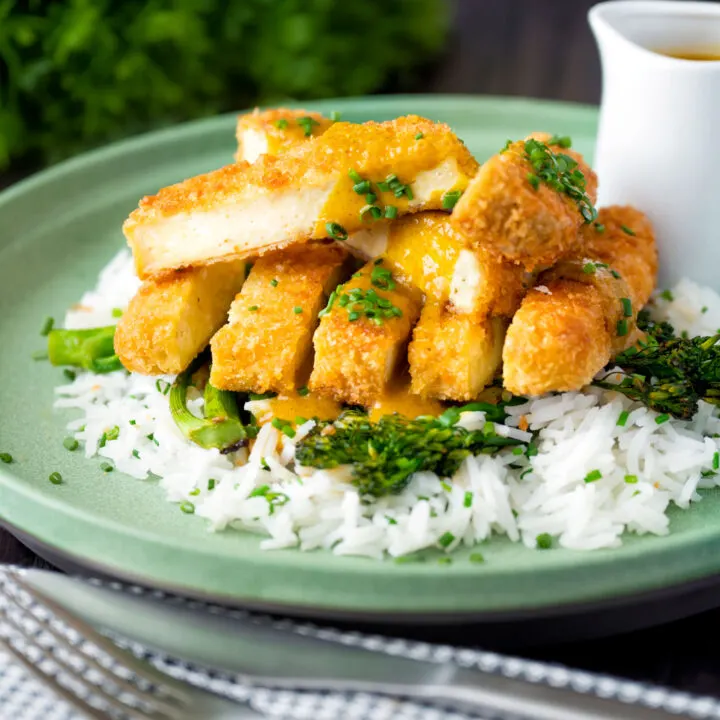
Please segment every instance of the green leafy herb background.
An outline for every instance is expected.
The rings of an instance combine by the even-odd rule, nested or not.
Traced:
[[[0,0],[0,171],[19,158],[51,162],[86,148],[158,125],[289,98],[301,99],[368,94],[392,86],[408,90],[418,79],[418,70],[442,49],[448,28],[448,6],[444,0],[196,0]]]

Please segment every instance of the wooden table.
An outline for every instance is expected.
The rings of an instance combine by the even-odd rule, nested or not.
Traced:
[[[592,3],[585,0],[457,0],[453,39],[442,62],[428,77],[422,92],[516,95],[595,103],[600,100],[600,72],[595,45],[586,23],[586,11]],[[528,652],[534,657],[619,675],[671,685],[691,692],[720,695],[720,656],[717,652],[713,633],[720,618],[720,612],[710,612],[659,628],[607,640],[588,642],[569,647],[545,647]],[[47,564],[5,531],[0,530],[0,562],[42,567]],[[0,177],[0,188],[18,179],[22,173]]]

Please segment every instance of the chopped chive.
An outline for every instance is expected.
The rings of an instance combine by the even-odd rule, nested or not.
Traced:
[[[595,263],[592,262],[588,262],[583,265],[582,269],[584,274],[594,274],[596,271],[596,267]]]
[[[596,481],[602,478],[602,473],[597,469],[591,471],[585,476],[584,481],[586,483],[591,483]]]
[[[73,437],[68,436],[63,441],[63,445],[65,449],[69,451],[73,451],[77,449],[79,445],[78,441]]]
[[[171,383],[169,383],[159,378],[156,381],[155,385],[158,392],[166,396],[171,387]]]
[[[363,181],[362,177],[356,170],[352,169],[348,171],[348,175],[355,185]]]
[[[44,321],[40,331],[40,336],[46,337],[50,333],[54,326],[54,318],[48,316]]]
[[[196,488],[194,489],[187,494],[190,496],[198,496],[200,493],[200,489],[198,488]]]
[[[332,122],[337,122],[341,120],[342,114],[340,111],[331,111],[329,115],[329,117]]]
[[[453,560],[450,556],[442,556],[436,561],[441,565],[448,565],[452,564]]]
[[[270,285],[273,287],[277,287],[278,283],[278,280],[274,278],[270,281]]]
[[[385,518],[387,521],[389,525],[397,525],[397,520],[394,518],[390,516],[386,515]]]
[[[594,225],[596,232],[601,233],[601,234],[605,232],[605,227],[603,224],[595,222]]]
[[[210,478],[208,481],[207,487],[208,491],[210,491],[214,489],[216,484],[216,480],[214,478]]]
[[[621,298],[620,301],[622,305],[623,309],[623,313],[625,317],[632,317],[632,304],[630,298]]]
[[[625,426],[630,414],[629,411],[625,410],[620,413],[620,414],[616,423],[617,426],[623,427]]]
[[[314,126],[319,124],[319,122],[313,118],[309,116],[301,117],[296,120],[296,121],[299,126],[303,128],[305,137],[308,137],[312,135],[313,129]]]
[[[701,313],[703,314],[707,313],[708,309],[708,307],[707,306],[703,306],[701,309]]]
[[[348,314],[348,319],[350,322],[354,322],[360,318],[360,313],[356,311],[353,311]]]
[[[468,508],[472,506],[473,498],[473,492],[469,491],[466,491],[464,497],[464,507]]]
[[[438,543],[441,547],[446,548],[453,543],[455,539],[455,535],[449,532],[446,532],[439,538]]]
[[[49,358],[48,352],[44,350],[34,351],[31,356],[33,360],[38,361],[48,360]]]
[[[522,455],[525,453],[525,448],[521,446],[517,446],[512,448],[512,454],[517,456]]]
[[[473,552],[475,553],[471,553],[469,557],[469,561],[473,563],[480,564],[485,562],[485,558],[482,554],[478,552]]]
[[[655,419],[655,421],[657,425],[663,424],[669,420],[670,420],[670,415],[666,413],[658,415]]]
[[[572,143],[570,136],[563,136],[553,135],[547,142],[548,145],[556,145],[562,148],[566,149],[571,147]]]
[[[629,330],[628,329],[628,324],[626,319],[622,319],[617,321],[616,328],[616,333],[618,337],[622,337],[627,335]]]
[[[377,195],[374,193],[370,192],[365,195],[365,197],[366,203],[371,204],[375,203],[377,199]]]
[[[288,126],[288,120],[285,118],[281,118],[274,122],[274,125],[279,129],[286,129]]]
[[[114,318],[118,318],[122,317],[123,313],[123,309],[117,307],[112,309],[112,317]]]
[[[635,475],[633,475],[628,474],[624,476],[624,482],[627,484],[637,484],[639,478]]]
[[[298,426],[305,424],[308,421],[308,419],[302,416],[296,416],[294,423]]]
[[[541,533],[536,538],[536,547],[539,549],[551,549],[553,541],[552,536],[548,533]]]
[[[446,492],[450,492],[452,491],[452,487],[449,483],[445,481],[441,481],[441,486]]]
[[[386,182],[381,181],[376,183],[377,188],[382,192],[388,192],[390,191],[390,187],[387,182]]]
[[[527,468],[520,474],[519,478],[522,479],[527,475],[533,471],[533,469],[534,468],[530,467],[528,468]]]
[[[535,173],[529,172],[526,176],[528,181],[534,190],[538,190],[540,185],[540,179]]]
[[[303,312],[303,308],[300,306],[296,306],[293,308],[293,312],[296,314],[300,314]]]
[[[338,223],[332,222],[328,222],[326,225],[326,230],[329,237],[335,240],[342,242],[347,240],[348,234],[344,227]]]
[[[5,464],[9,464],[13,462],[13,458],[12,455],[6,452],[2,452],[4,453],[0,453],[0,461],[4,463]]]
[[[257,305],[253,305],[248,307],[248,311],[253,312],[254,312],[258,311],[259,307]]]
[[[442,208],[446,210],[452,210],[455,206],[459,200],[462,194],[462,191],[447,191],[442,197]]]
[[[119,426],[115,426],[109,430],[105,433],[104,433],[106,440],[112,441],[118,439],[120,432]]]
[[[424,138],[424,134],[421,132],[420,132],[415,135],[415,140],[419,140]]]
[[[195,505],[191,502],[185,501],[180,504],[179,508],[182,512],[186,514],[194,514],[195,510]]]
[[[530,442],[527,446],[526,453],[525,453],[528,458],[536,456],[538,454],[538,450],[537,446],[534,442]]]
[[[113,465],[107,462],[102,462],[99,467],[103,472],[108,473],[114,470]]]
[[[52,484],[57,485],[61,484],[63,481],[61,474],[59,472],[55,471],[50,474],[48,479]]]
[[[371,192],[371,183],[367,180],[362,180],[353,186],[353,191],[358,194],[361,195]]]
[[[281,430],[285,425],[285,421],[279,418],[275,417],[273,417],[271,421],[271,426],[276,429]]]
[[[616,279],[621,279],[622,276],[614,269],[611,269],[610,271],[612,276]]]
[[[291,439],[295,437],[296,433],[296,432],[290,425],[286,425],[282,428],[281,432],[289,438]]]
[[[713,456],[712,464],[712,468],[716,470],[720,468],[720,452],[716,451]]]
[[[71,382],[75,380],[77,376],[76,372],[66,367],[63,371],[63,376]]]
[[[660,293],[660,297],[665,300],[671,303],[674,299],[674,295],[670,289],[665,289]]]
[[[387,205],[384,212],[385,218],[390,219],[395,219],[398,214],[398,210],[396,206],[391,205]]]
[[[299,388],[297,392],[299,396],[303,397],[307,396],[310,392],[309,388],[307,386],[303,386]]]
[[[619,226],[621,227],[622,231],[631,236],[635,236],[636,234],[632,229],[624,225]]]

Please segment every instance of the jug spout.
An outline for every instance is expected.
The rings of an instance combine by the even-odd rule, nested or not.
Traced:
[[[720,289],[716,267],[720,260],[720,237],[717,233],[717,209],[720,199],[720,176],[717,171],[720,156],[717,150],[717,134],[720,127],[720,61],[701,62],[676,58],[662,53],[696,50],[720,52],[720,3],[662,0],[615,0],[597,5],[589,12],[589,21],[599,48],[603,75],[602,96],[595,160],[599,180],[598,205],[631,204],[646,213],[654,224],[658,239],[662,285],[673,284],[684,276]]]

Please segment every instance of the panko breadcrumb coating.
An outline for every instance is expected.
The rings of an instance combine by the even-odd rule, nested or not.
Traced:
[[[484,163],[453,210],[452,221],[474,246],[482,246],[492,253],[508,261],[520,264],[530,271],[549,266],[578,248],[578,232],[585,221],[576,200],[538,180],[526,155],[525,141],[516,141]],[[554,153],[568,155],[579,164],[577,168],[583,174],[587,196],[593,204],[597,198],[597,177],[577,152],[553,144],[550,148]],[[535,133],[528,138],[546,143],[550,138],[549,134]]]
[[[430,397],[458,401],[469,401],[475,399],[486,386],[491,383],[501,364],[503,343],[507,321],[500,318],[492,318],[485,315],[454,313],[433,302],[424,307],[408,350],[412,392],[423,397]]]
[[[650,222],[642,213],[631,207],[612,206],[599,211],[597,225],[583,230],[583,256],[563,262],[539,277],[545,292],[535,290],[524,299],[509,328],[503,352],[504,386],[514,394],[537,395],[551,391],[580,390],[608,363],[612,356],[635,343],[640,336],[636,326],[637,313],[647,301],[655,286],[658,262],[654,233]]]
[[[373,284],[372,272],[380,266],[371,261],[338,290],[328,311],[322,318],[314,337],[315,359],[309,384],[310,390],[342,402],[370,407],[390,386],[398,366],[403,363],[405,350],[413,326],[420,312],[421,298],[419,291],[407,288],[395,281],[388,290]],[[374,291],[384,306],[389,305],[398,309],[399,314],[384,318],[370,318],[360,311],[355,316],[353,293],[359,291],[363,294]]]
[[[231,306],[228,322],[211,340],[212,358],[211,383],[218,388],[232,391],[263,393],[267,392],[290,393],[305,382],[311,360],[312,336],[317,324],[318,313],[323,306],[327,295],[341,278],[347,254],[336,245],[313,244],[292,248],[265,256],[256,261],[242,290]]]
[[[207,345],[211,337],[225,321],[232,300],[243,284],[245,277],[245,261],[237,261],[178,271],[162,279],[144,282],[130,303],[117,325],[114,342],[116,351],[126,369],[143,374],[176,374],[185,370],[192,361]]]
[[[449,127],[413,115],[382,123],[334,123],[323,135],[277,156],[261,155],[254,164],[238,163],[178,183],[142,200],[122,227],[134,256],[138,276],[145,278],[179,268],[260,254],[291,245],[351,233],[367,225],[369,215],[360,213],[367,203],[367,193],[355,191],[356,182],[350,172],[374,184],[378,193],[374,203],[384,215],[386,206],[393,205],[397,216],[426,209],[441,209],[445,192],[464,190],[479,165]],[[394,175],[409,191],[398,196],[391,190],[380,192],[376,183]]]

